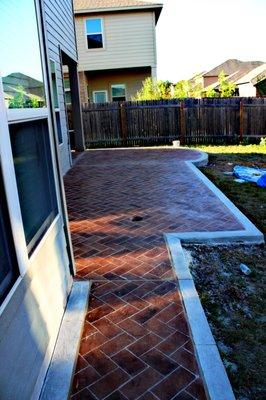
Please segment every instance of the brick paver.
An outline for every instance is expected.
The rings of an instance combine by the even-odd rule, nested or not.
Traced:
[[[85,399],[120,399],[135,400],[206,399],[198,368],[177,283],[170,264],[163,236],[164,232],[236,230],[243,229],[233,216],[193,173],[183,161],[198,155],[187,150],[165,150],[122,150],[92,151],[85,154],[67,175],[65,181],[71,231],[77,269],[77,279],[93,279],[88,312],[86,317],[72,390],[72,400]]]

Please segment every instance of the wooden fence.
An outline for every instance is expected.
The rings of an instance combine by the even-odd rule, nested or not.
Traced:
[[[195,99],[155,101],[130,102],[95,104],[84,104],[82,108],[84,129],[86,145],[88,148],[99,147],[126,146],[161,144],[169,144],[174,140],[180,140],[181,144],[210,143],[230,143],[241,142],[247,138],[251,141],[260,137],[266,136],[266,98],[206,98],[204,99]]]

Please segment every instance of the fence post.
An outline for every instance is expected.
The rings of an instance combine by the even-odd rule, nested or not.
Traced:
[[[185,136],[186,132],[185,131],[186,127],[185,120],[185,106],[183,101],[181,101],[180,106],[180,143],[183,145],[185,142]]]
[[[120,103],[120,120],[121,134],[122,144],[123,146],[126,145],[127,137],[127,127],[126,114],[125,103]]]
[[[239,117],[240,120],[239,121],[240,126],[239,124],[239,140],[241,144],[243,140],[244,122],[244,108],[243,101],[241,98],[240,102]]]

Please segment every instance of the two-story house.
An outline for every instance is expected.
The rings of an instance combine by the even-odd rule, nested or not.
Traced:
[[[156,77],[156,39],[155,30],[162,8],[162,4],[152,1],[128,0],[74,0],[74,7],[79,63],[79,75],[81,102],[104,102],[130,100],[142,86],[142,82],[148,77]]]

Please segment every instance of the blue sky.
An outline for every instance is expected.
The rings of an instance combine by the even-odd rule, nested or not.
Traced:
[[[158,0],[164,3],[164,8],[157,26],[158,79],[167,79],[173,81],[190,78],[193,74],[210,69],[230,58],[237,58],[244,61],[249,60],[257,60],[266,61],[266,0]]]
[[[39,49],[34,0],[0,0],[0,72],[3,77],[12,72],[21,72],[37,79],[42,80],[42,74]]]

